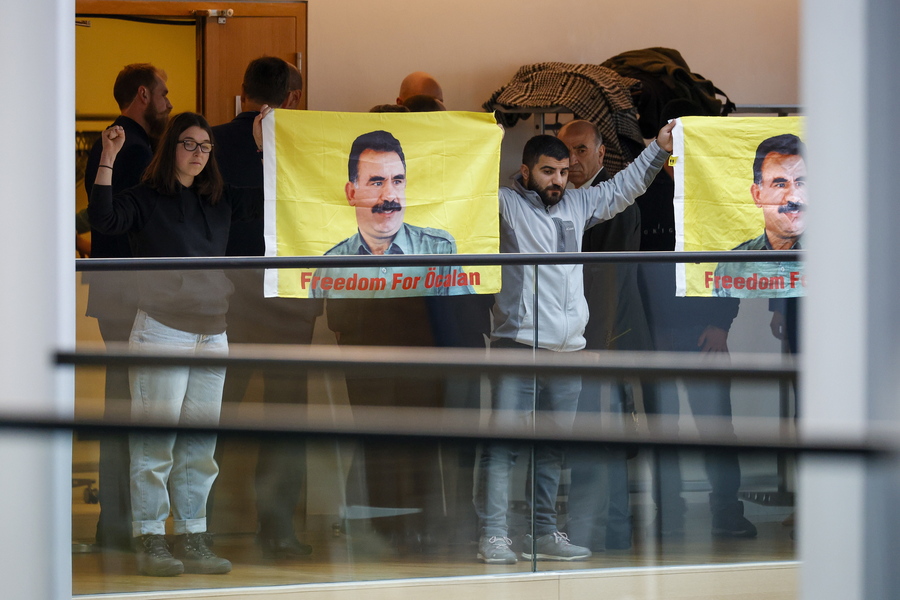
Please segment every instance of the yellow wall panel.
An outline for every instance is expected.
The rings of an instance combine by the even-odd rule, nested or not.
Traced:
[[[139,23],[113,19],[89,18],[90,27],[76,27],[76,114],[93,114],[116,115],[119,111],[112,94],[112,88],[117,74],[126,63],[149,62],[165,71],[174,113],[196,110],[197,83],[196,66],[196,26]]]

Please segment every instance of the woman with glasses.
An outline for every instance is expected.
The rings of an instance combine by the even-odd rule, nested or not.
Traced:
[[[211,129],[202,115],[183,112],[170,120],[140,184],[113,197],[111,185],[115,159],[124,142],[124,130],[116,126],[103,131],[101,160],[89,205],[89,215],[94,228],[106,234],[129,234],[135,257],[193,257],[224,256],[232,219],[245,220],[261,215],[263,190],[256,188],[234,188],[224,184],[216,163]],[[215,434],[174,433],[134,434],[129,437],[133,536],[139,571],[145,575],[171,576],[183,573],[229,573],[232,563],[212,553],[206,523],[206,501],[219,469],[214,459]],[[128,345],[132,351],[152,354],[227,355],[226,312],[233,285],[221,270],[141,271],[138,310]],[[129,369],[133,422],[212,425],[219,422],[225,367],[137,366]],[[174,556],[165,541],[165,522],[171,510],[174,522]],[[254,135],[261,148],[261,120],[269,111],[266,106],[254,124]]]

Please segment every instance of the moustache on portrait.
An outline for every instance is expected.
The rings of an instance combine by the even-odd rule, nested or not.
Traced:
[[[372,207],[371,211],[374,214],[395,212],[399,212],[404,207],[397,201],[387,200],[383,202]]]
[[[799,213],[806,210],[806,206],[804,203],[800,203],[789,201],[784,205],[778,207],[778,214],[790,214]]]

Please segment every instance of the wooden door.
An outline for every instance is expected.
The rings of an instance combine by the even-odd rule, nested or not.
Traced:
[[[205,17],[202,29],[202,53],[205,58],[201,84],[203,101],[201,105],[204,114],[212,125],[229,121],[235,114],[235,96],[240,95],[241,85],[245,68],[250,61],[263,55],[276,56],[296,65],[305,74],[305,59],[306,3],[291,3],[295,7],[303,7],[292,14],[249,16],[236,16],[229,18]],[[306,108],[306,93],[303,94],[301,107]],[[283,14],[285,7],[280,7]]]
[[[308,89],[306,43],[307,19],[307,5],[306,1],[230,2],[181,1],[76,0],[76,13],[80,16],[108,16],[193,18],[197,20],[197,106],[212,125],[228,122],[235,114],[235,97],[240,95],[243,72],[250,61],[262,55],[277,56],[297,66],[304,75],[304,90]],[[306,93],[304,93],[301,107],[306,108]]]

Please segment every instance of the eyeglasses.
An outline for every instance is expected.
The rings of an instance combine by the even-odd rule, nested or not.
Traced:
[[[202,153],[209,154],[212,150],[215,144],[208,142],[199,143],[191,139],[187,139],[176,142],[183,146],[186,151],[191,152],[195,151],[199,147]]]

